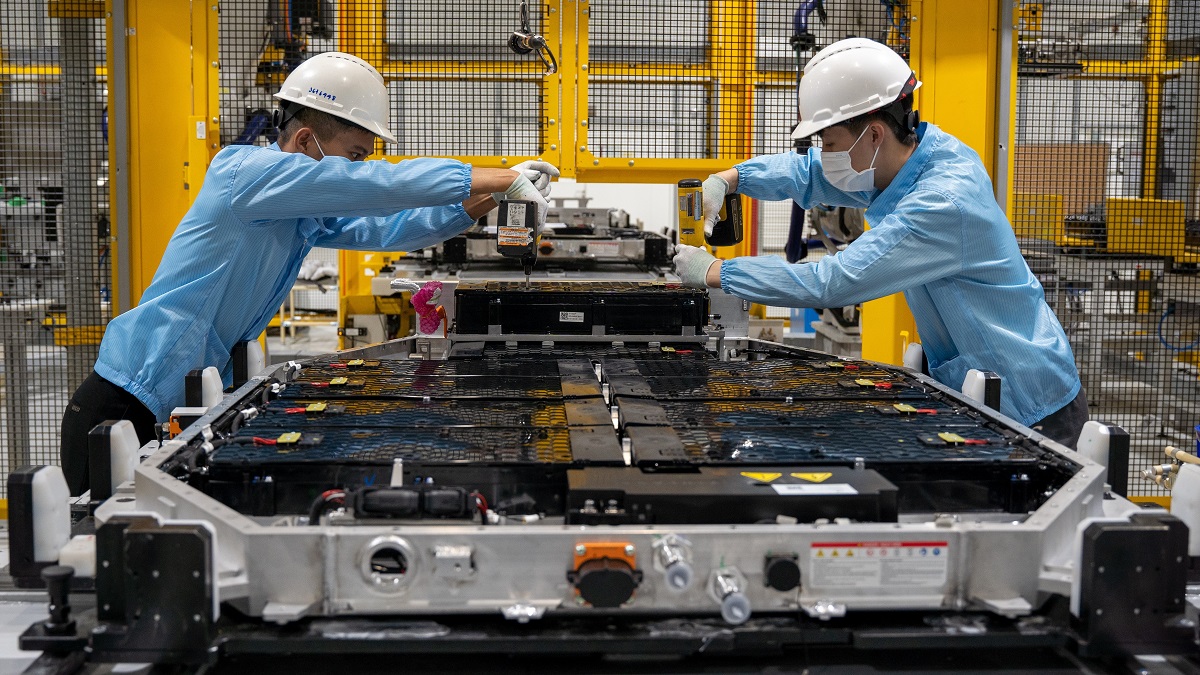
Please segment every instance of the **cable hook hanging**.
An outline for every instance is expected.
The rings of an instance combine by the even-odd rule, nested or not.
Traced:
[[[533,32],[530,24],[527,0],[519,0],[519,12],[520,28],[510,34],[508,41],[509,49],[518,54],[525,55],[536,51],[545,68],[545,74],[553,74],[557,72],[558,66],[556,58],[542,35]]]

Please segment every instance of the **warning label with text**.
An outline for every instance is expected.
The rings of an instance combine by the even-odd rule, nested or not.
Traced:
[[[819,542],[809,546],[810,586],[822,588],[863,588],[900,585],[912,587],[939,588],[946,583],[949,564],[949,544],[945,541]]]

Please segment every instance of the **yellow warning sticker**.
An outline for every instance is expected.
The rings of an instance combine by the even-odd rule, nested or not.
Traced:
[[[364,361],[361,359],[355,359],[347,362],[347,366],[351,367],[355,367],[364,365]]]
[[[277,444],[294,444],[300,441],[301,436],[301,432],[285,432],[276,439]]]
[[[873,386],[876,384],[873,380],[865,378],[860,378],[855,380],[856,383],[862,386]]]
[[[345,385],[348,381],[348,377],[335,377],[330,380],[329,384],[332,386]]]
[[[779,478],[783,475],[782,473],[764,472],[741,472],[742,476],[758,482],[769,483]]]
[[[917,409],[913,406],[908,404],[894,404],[894,409],[902,413],[916,413]]]
[[[323,402],[315,402],[307,405],[305,410],[310,413],[321,412],[325,411],[327,407],[327,403]]]
[[[948,443],[965,443],[966,439],[959,435],[951,432],[943,432],[938,434],[939,438]]]
[[[830,472],[814,472],[810,473],[790,473],[791,477],[797,478],[803,480],[814,483],[821,483],[827,480],[834,475]]]

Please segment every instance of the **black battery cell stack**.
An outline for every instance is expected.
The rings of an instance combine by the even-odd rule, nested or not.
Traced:
[[[759,523],[782,517],[807,523],[824,517],[892,523],[907,513],[964,512],[1026,513],[1078,469],[1023,436],[902,369],[765,343],[753,343],[736,358],[723,360],[701,340],[708,303],[702,292],[655,284],[538,284],[489,283],[458,288],[457,333],[521,337],[456,342],[445,360],[363,359],[347,354],[313,358],[247,420],[220,429],[212,451],[194,469],[193,483],[235,509],[257,515],[300,514],[327,491],[406,486],[413,496],[440,485],[455,495],[478,494],[497,514],[553,516],[577,524]],[[615,340],[617,333],[680,336],[676,339]],[[581,342],[574,331],[608,336]]]

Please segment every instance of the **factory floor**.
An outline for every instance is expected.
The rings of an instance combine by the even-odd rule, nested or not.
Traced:
[[[290,335],[285,339],[277,335],[267,334],[267,350],[269,364],[276,364],[299,358],[305,358],[337,351],[338,345],[337,326],[323,325],[296,326],[294,337]]]

